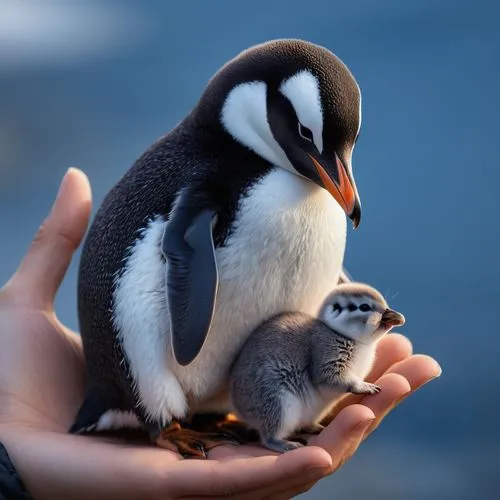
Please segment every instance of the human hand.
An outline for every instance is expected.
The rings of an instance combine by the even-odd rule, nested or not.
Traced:
[[[404,398],[440,373],[440,366],[430,357],[412,355],[411,345],[405,337],[394,334],[387,336],[379,345],[377,361],[369,380],[383,388],[380,394],[362,397],[347,396],[333,410],[328,427],[309,441],[311,445],[279,456],[257,446],[223,446],[213,449],[205,461],[185,460],[170,451],[144,443],[132,443],[104,437],[68,435],[67,431],[83,399],[85,378],[83,353],[79,336],[60,323],[53,309],[54,298],[73,255],[85,232],[90,214],[91,196],[88,180],[82,172],[72,169],[64,178],[56,203],[15,274],[0,291],[0,437],[29,492],[35,498],[51,499],[70,498],[78,499],[139,498],[163,499],[236,496],[240,498],[290,498],[311,488],[318,480],[335,471],[355,452],[360,444],[376,427],[387,413]]]

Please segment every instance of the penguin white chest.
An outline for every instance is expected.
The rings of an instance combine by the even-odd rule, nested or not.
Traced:
[[[165,268],[160,245],[165,222],[160,216],[150,222],[130,250],[122,272],[116,279],[113,299],[114,325],[126,356],[138,398],[149,417],[166,423],[173,417],[183,417],[188,411],[210,402],[219,391],[224,392],[230,365],[249,334],[263,321],[275,314],[285,311],[299,311],[315,315],[323,300],[337,282],[345,251],[346,219],[342,210],[328,192],[309,181],[278,167],[254,185],[240,202],[231,232],[224,246],[216,250],[219,283],[213,320],[206,342],[196,359],[187,366],[179,366],[174,359],[170,342],[168,310],[164,285]]]
[[[254,185],[240,203],[230,235],[225,245],[215,251],[219,277],[219,285],[213,322],[204,347],[193,363],[186,367],[172,364],[174,372],[185,391],[204,399],[224,387],[230,364],[252,330],[272,315],[289,310],[315,314],[324,298],[337,282],[344,255],[346,232],[346,221],[344,213],[327,191],[302,178],[278,167]]]

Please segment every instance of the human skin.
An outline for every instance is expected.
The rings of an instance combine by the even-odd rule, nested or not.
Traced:
[[[54,298],[72,258],[86,231],[91,209],[91,189],[87,178],[80,170],[70,169],[64,178],[55,203],[13,276],[0,290],[0,440],[5,446],[28,491],[36,499],[130,499],[221,498],[229,496],[252,499],[286,499],[308,490],[319,480],[333,473],[346,462],[389,412],[403,400],[441,373],[438,363],[429,356],[413,354],[411,343],[402,335],[392,333],[379,342],[376,363],[368,379],[383,388],[379,394],[364,397],[348,395],[331,412],[329,425],[319,435],[312,437],[306,447],[279,455],[258,446],[220,446],[210,451],[208,460],[186,460],[171,451],[143,443],[137,443],[106,437],[69,435],[67,431],[83,399],[85,379],[85,363],[80,337],[59,321],[54,310]]]

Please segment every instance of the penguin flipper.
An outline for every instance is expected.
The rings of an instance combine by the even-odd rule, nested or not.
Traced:
[[[178,363],[184,366],[192,362],[201,350],[211,325],[215,304],[215,300],[218,284],[218,273],[216,265],[212,226],[216,213],[210,209],[194,211],[188,200],[183,204],[185,197],[181,197],[165,229],[162,242],[162,251],[168,262],[166,274],[166,288],[169,311],[173,352]]]

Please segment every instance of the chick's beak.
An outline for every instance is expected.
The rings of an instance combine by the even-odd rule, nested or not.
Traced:
[[[355,229],[359,225],[361,217],[361,207],[359,197],[354,183],[343,164],[335,152],[335,165],[333,174],[329,174],[316,158],[307,152],[320,178],[324,188],[330,193],[352,221]]]
[[[381,324],[388,327],[401,326],[405,324],[405,317],[400,313],[391,309],[386,309],[382,315]]]

